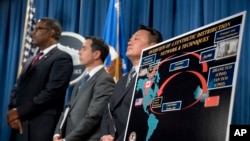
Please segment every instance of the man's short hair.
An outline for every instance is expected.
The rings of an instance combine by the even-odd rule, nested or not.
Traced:
[[[91,44],[92,50],[93,51],[100,50],[101,54],[101,60],[104,62],[106,58],[109,53],[109,46],[107,44],[102,38],[94,36],[89,36],[85,37],[86,41],[88,39],[92,40],[92,46]]]
[[[141,30],[145,30],[149,32],[150,33],[149,36],[149,42],[152,43],[157,43],[162,42],[163,38],[162,40],[162,36],[160,32],[155,29],[148,26],[142,25],[141,24],[139,29]]]
[[[58,41],[61,36],[62,28],[60,23],[58,23],[60,22],[56,20],[51,18],[45,17],[42,18],[38,20],[41,21],[45,22],[45,26],[50,29],[52,29],[56,32],[55,33],[53,37]]]

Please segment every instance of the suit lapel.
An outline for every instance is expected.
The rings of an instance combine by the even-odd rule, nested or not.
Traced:
[[[102,69],[101,69],[97,72],[91,77],[90,78],[89,80],[85,82],[85,83],[79,90],[75,90],[75,93],[73,93],[74,96],[76,92],[77,93],[75,97],[74,98],[72,97],[73,98],[71,104],[70,102],[71,108],[72,110],[72,108],[75,104],[77,100],[78,100],[81,95],[81,92],[85,89],[90,85],[95,82],[97,78],[95,77],[97,77],[103,73],[103,71],[105,71],[103,67]],[[80,87],[81,79],[76,85],[74,89],[78,89],[79,85]]]
[[[27,61],[24,65],[22,70],[21,75],[23,75],[29,68],[31,64],[31,63],[35,56],[34,56],[29,59]]]
[[[32,67],[35,67],[45,60],[47,59],[55,53],[58,49],[56,46],[55,48],[54,48],[42,57],[37,63],[38,64],[36,64]]]
[[[54,48],[42,57],[38,62],[38,63],[32,66],[31,67],[31,63],[35,56],[31,57],[33,58],[28,59],[28,60],[25,64],[21,74],[22,74],[22,77],[24,77],[28,75],[34,68],[42,62],[47,59],[54,53],[59,49],[56,47]]]
[[[114,108],[115,109],[124,98],[127,94],[129,94],[130,91],[134,91],[130,89],[134,89],[136,77],[133,77],[130,83],[127,87],[125,87],[121,94],[117,94],[117,96],[114,105],[113,103],[113,107],[111,103],[111,108],[112,112]],[[128,75],[125,75],[127,76],[123,78],[125,79],[121,80],[124,82],[121,82],[121,86],[124,87],[123,85],[126,85]],[[120,88],[119,91],[121,91]]]

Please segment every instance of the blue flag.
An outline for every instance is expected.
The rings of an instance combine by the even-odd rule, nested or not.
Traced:
[[[119,0],[110,0],[107,16],[105,25],[103,37],[104,39],[110,47],[110,53],[106,59],[105,62],[105,66],[108,67],[109,67],[114,59],[118,59],[117,60],[115,64],[115,75],[116,79],[119,79],[119,76],[122,75],[126,74],[128,71],[128,60],[126,56],[127,41],[125,37],[125,33],[121,15],[120,10],[121,12],[120,4]],[[111,53],[114,51],[111,50],[113,50],[117,53]],[[121,71],[121,72],[119,71],[120,69]]]

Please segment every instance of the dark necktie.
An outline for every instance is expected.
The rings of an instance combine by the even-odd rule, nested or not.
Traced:
[[[43,52],[39,52],[41,53],[37,54],[33,60],[31,65],[33,65],[37,64],[40,59],[40,58],[43,54]]]
[[[90,74],[85,74],[83,77],[82,81],[79,87],[79,89],[83,86],[90,76],[88,75]]]
[[[126,88],[128,86],[134,76],[135,76],[136,72],[134,66],[130,71],[127,78]]]

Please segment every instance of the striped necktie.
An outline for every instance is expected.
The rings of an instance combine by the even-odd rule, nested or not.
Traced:
[[[126,88],[128,86],[134,76],[135,76],[136,72],[134,66],[130,71],[127,78]]]

